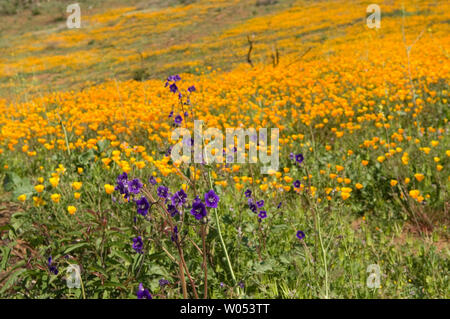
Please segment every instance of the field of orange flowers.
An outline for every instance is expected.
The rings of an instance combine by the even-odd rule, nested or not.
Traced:
[[[82,17],[82,29],[69,29],[59,26],[8,34],[0,43],[0,174],[3,186],[0,214],[8,216],[0,225],[0,297],[31,298],[449,298],[448,241],[450,168],[449,157],[450,2],[433,0],[381,1],[381,29],[369,29],[366,24],[366,8],[372,1],[208,1],[200,0],[187,3],[172,1],[146,9],[139,6],[104,8]],[[187,163],[171,160],[170,151],[176,142],[170,136],[178,124],[192,131],[196,120],[202,120],[207,128],[279,128],[279,169],[260,174],[261,163],[232,163]],[[80,267],[73,278],[67,275],[71,264]],[[255,146],[248,139],[245,149]],[[71,279],[80,284],[70,288]]]

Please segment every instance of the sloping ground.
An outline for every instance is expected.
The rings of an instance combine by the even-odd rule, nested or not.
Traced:
[[[252,62],[268,65],[272,64],[272,56],[277,49],[282,61],[295,59],[311,48],[307,57],[315,56],[331,50],[344,39],[349,44],[367,32],[364,19],[367,1],[335,1],[332,6],[326,1],[281,1],[268,5],[257,5],[255,0],[235,1],[213,1],[199,0],[187,5],[168,1],[165,6],[155,1],[111,9],[96,6],[89,11],[82,2],[82,29],[67,30],[64,21],[56,23],[37,22],[42,28],[37,31],[28,27],[28,32],[4,32],[0,46],[0,93],[10,100],[24,100],[33,95],[63,89],[81,88],[110,79],[126,80],[138,77],[164,79],[168,74],[187,72],[198,74],[214,69],[230,70],[241,63],[245,63],[249,46],[247,36],[253,40]],[[431,28],[427,35],[439,36],[449,29],[445,14],[448,4],[429,1],[410,1],[405,8],[405,37],[410,44],[424,28]],[[400,33],[403,14],[397,3],[387,1],[382,4],[383,16],[383,27],[379,34]]]

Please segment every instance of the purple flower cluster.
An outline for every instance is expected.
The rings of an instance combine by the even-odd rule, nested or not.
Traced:
[[[139,287],[137,293],[137,298],[140,299],[152,299],[152,297],[148,289],[144,289],[142,282],[141,284],[140,282]]]
[[[128,180],[128,176],[126,172],[123,173],[117,177],[115,190],[119,191],[127,200],[129,198],[131,194],[139,194],[140,190],[142,189],[143,185],[139,179]]]
[[[247,189],[244,194],[248,198],[248,202],[249,208],[252,212],[256,214],[257,213],[260,220],[264,219],[267,217],[267,213],[265,210],[259,210],[261,208],[263,208],[265,203],[265,201],[263,200],[256,201],[253,199],[251,190]],[[258,209],[259,211],[259,213],[258,213]]]
[[[170,91],[173,93],[177,93],[179,90],[176,84],[177,81],[181,80],[181,77],[178,75],[172,75],[167,78],[165,85],[165,87],[169,86]]]
[[[186,204],[187,200],[187,195],[183,189],[180,189],[180,190],[176,192],[171,196],[170,197],[170,202],[167,206],[167,209],[171,216],[173,217],[178,214],[181,214],[180,210],[177,208],[181,207]],[[166,198],[166,203],[168,200],[169,194],[164,198]],[[165,189],[162,190],[163,194],[161,195],[165,195]],[[168,194],[168,189],[167,192]]]
[[[192,204],[191,214],[198,220],[200,220],[207,215],[207,211],[206,207],[213,208],[217,208],[220,200],[220,197],[213,191],[215,190],[210,190],[204,195],[206,206],[197,195]]]
[[[132,248],[138,253],[143,253],[143,242],[141,236],[137,236],[139,237],[133,238],[133,243]]]
[[[48,265],[50,272],[54,274],[55,275],[57,275],[59,272],[56,266],[52,265],[52,258],[51,255],[48,259]]]
[[[187,93],[186,102],[183,102],[183,96],[176,83],[182,79],[179,75],[171,75],[173,76],[169,76],[166,80],[165,87],[169,87],[170,91],[175,94],[176,93],[178,93],[178,97],[181,104],[190,105],[190,94],[196,91],[196,90],[195,86],[191,86],[187,89]],[[181,115],[177,115],[175,118],[174,123],[175,126],[179,125],[182,123],[183,119]],[[188,112],[184,112],[184,116],[186,117],[188,116]],[[173,111],[172,111],[169,116],[170,119],[173,115]]]
[[[130,199],[130,195],[138,195],[143,187],[143,183],[137,178],[132,180],[128,180],[128,176],[126,172],[124,172],[117,177],[117,183],[115,189],[120,192],[120,194],[124,195],[125,199]],[[134,200],[136,204],[137,208],[137,213],[143,216],[147,216],[150,206],[150,204],[144,195],[139,198]],[[153,177],[149,181],[151,183],[153,183],[152,179],[153,178],[155,184],[156,182]]]

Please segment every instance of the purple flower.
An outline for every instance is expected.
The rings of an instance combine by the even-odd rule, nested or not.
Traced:
[[[59,272],[57,268],[57,267],[52,265],[52,259],[51,255],[48,259],[48,265],[50,272],[54,274],[55,275],[57,275]]]
[[[256,203],[258,208],[262,208],[264,205],[264,200],[261,200]]]
[[[165,287],[163,286],[169,285],[169,281],[163,278],[164,279],[160,279],[159,282],[160,287]]]
[[[143,216],[146,216],[148,212],[150,205],[146,197],[142,196],[139,200],[136,200],[137,209],[137,213]]]
[[[182,123],[183,119],[181,115],[177,115],[174,120],[174,121],[176,125],[180,125]]]
[[[212,208],[217,208],[220,198],[214,191],[215,190],[210,190],[205,194],[205,198],[206,206]]]
[[[246,194],[244,195],[248,198],[251,197],[252,193],[253,192],[249,189],[247,189],[244,194]]]
[[[171,204],[168,204],[167,209],[171,216],[174,217],[175,215],[180,213],[177,208],[177,207]]]
[[[143,242],[141,236],[139,236],[137,237],[132,239],[133,241],[133,243],[132,248],[138,253],[142,253],[143,246]]]
[[[189,87],[188,90],[190,93],[197,91],[196,90],[195,86],[193,85]]]
[[[199,220],[206,216],[207,215],[207,211],[205,206],[199,198],[197,197],[193,202],[191,211],[190,211],[193,216],[198,220]]]
[[[119,191],[121,193],[119,194],[123,194],[127,195],[125,197],[127,198],[129,193],[128,188],[128,184],[120,183],[116,185],[115,190]]]
[[[167,157],[171,155],[172,147],[173,146],[169,146],[165,154],[166,157],[167,155]]]
[[[129,192],[133,193],[134,194],[138,194],[143,186],[143,185],[138,178],[128,182],[128,188]]]
[[[171,111],[168,117],[171,118],[172,117],[174,112],[172,111]]]
[[[128,180],[128,176],[126,172],[123,172],[122,174],[118,176],[117,181],[118,185],[120,183],[126,183]]]
[[[125,172],[117,177],[117,184],[115,188],[115,190],[119,191],[120,193],[125,195],[125,199],[129,197],[128,181],[127,179],[128,177],[126,172]]]
[[[168,188],[164,186],[159,186],[157,190],[157,195],[161,198],[167,198],[168,196]]]
[[[302,183],[298,180],[296,180],[293,184],[295,188],[299,188],[301,184]]]
[[[165,86],[166,87],[168,86],[170,82],[174,82],[169,86],[171,92],[174,93],[176,93],[178,90],[178,88],[175,83],[176,82],[182,79],[180,77],[179,75],[172,75],[174,76],[169,76],[166,81]]]
[[[174,242],[178,241],[178,227],[176,226],[174,226],[173,232],[171,236],[171,240]]]
[[[149,178],[149,183],[152,185],[156,185],[157,183],[156,179],[152,176]]]
[[[301,240],[305,237],[305,233],[303,231],[299,230],[298,232],[297,230],[296,237],[300,240]]]
[[[169,87],[169,88],[172,93],[176,93],[178,90],[178,88],[176,84],[174,83],[172,83]]]
[[[267,217],[267,212],[265,211],[260,211],[258,217],[259,215],[259,218],[263,219]]]
[[[249,203],[249,207],[252,212],[256,213],[257,211],[257,205],[253,203]]]
[[[187,195],[184,191],[183,189],[182,189],[177,192],[171,197],[172,204],[175,206],[180,206],[185,204],[187,199]]]
[[[140,282],[139,287],[137,293],[137,298],[140,299],[152,299],[152,297],[148,289],[144,289],[142,282],[141,284]]]
[[[277,209],[278,209],[282,206],[282,202],[278,202],[280,203],[278,204]]]
[[[181,77],[178,75],[171,75],[173,76],[169,76],[167,79],[167,82],[171,82],[171,81],[175,82],[181,80]]]
[[[304,158],[305,157],[301,154],[297,154],[296,156],[295,154],[295,159],[298,164],[301,164],[303,162]]]

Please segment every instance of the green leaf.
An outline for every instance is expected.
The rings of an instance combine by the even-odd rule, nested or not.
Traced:
[[[9,260],[11,249],[12,248],[6,247],[0,247],[2,253],[1,254],[1,258],[2,258],[0,266],[0,270],[6,270],[6,265]]]
[[[107,147],[108,147],[109,143],[107,140],[101,140],[97,142],[98,146],[98,150],[100,153],[104,152]]]
[[[133,258],[130,255],[120,251],[113,251],[113,254],[119,257],[125,261],[126,265],[127,266],[133,262]]]
[[[11,230],[14,234],[15,235],[16,235],[16,231],[15,231],[14,227],[13,227],[9,224],[4,225],[0,226],[0,232],[6,230]]]
[[[88,270],[100,273],[101,274],[108,278],[108,275],[107,270],[104,269],[98,266],[94,265],[91,265],[87,267]]]
[[[3,182],[3,186],[5,191],[10,192],[8,191],[12,191],[21,183],[21,179],[16,173],[12,172],[7,172]]]
[[[120,288],[118,287],[125,289],[127,289],[125,288],[127,287],[122,284],[118,282],[109,281],[105,281],[107,282],[104,282],[103,287]]]
[[[135,273],[139,265],[142,258],[143,258],[143,254],[139,254],[139,253],[135,255],[132,267],[132,273]]]
[[[0,295],[1,294],[3,293],[13,285],[18,277],[23,273],[27,271],[26,269],[19,269],[11,275],[10,275],[8,279],[0,291]]]
[[[272,265],[269,263],[263,261],[259,264],[256,264],[254,267],[255,274],[256,273],[265,273],[265,272],[273,270]]]
[[[64,254],[68,254],[68,253],[73,251],[82,247],[88,246],[90,244],[86,243],[77,243],[79,244],[72,245],[65,249],[63,253]]]

